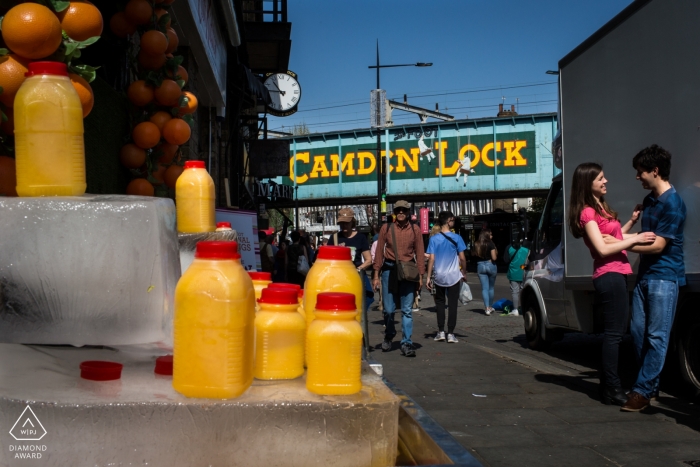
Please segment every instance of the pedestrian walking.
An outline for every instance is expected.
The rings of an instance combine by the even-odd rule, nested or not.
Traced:
[[[601,401],[607,405],[613,404],[622,405],[628,400],[622,387],[618,373],[619,349],[629,318],[629,295],[627,289],[627,275],[631,274],[632,270],[625,251],[635,245],[653,241],[654,233],[625,236],[637,221],[639,211],[634,212],[631,219],[622,226],[618,220],[618,215],[605,200],[608,182],[600,165],[595,163],[586,163],[578,165],[573,174],[568,222],[570,231],[575,238],[583,238],[585,245],[589,248],[593,261],[593,284],[596,294],[596,302],[603,314],[604,322],[604,336],[602,348],[602,367],[599,390]],[[603,234],[619,240],[615,243],[606,243]]]
[[[438,222],[441,227],[439,234],[431,237],[428,245],[427,254],[429,255],[427,277],[427,285],[428,289],[436,288],[435,300],[437,315],[437,323],[438,329],[434,341],[446,341],[453,344],[458,342],[454,334],[457,318],[457,311],[459,295],[462,281],[466,280],[466,258],[464,253],[466,246],[462,238],[451,231],[455,221],[453,213],[449,211],[439,212]],[[447,339],[445,335],[445,303],[446,297],[449,310],[447,329]],[[433,270],[435,273],[433,282],[432,276]]]
[[[513,309],[508,314],[511,316],[519,316],[519,300],[522,289],[524,272],[523,267],[526,263],[530,252],[529,243],[523,240],[518,240],[515,245],[509,245],[506,249],[504,256],[504,260],[508,265],[507,279],[509,280],[513,305]]]
[[[285,270],[286,274],[285,278],[285,282],[296,284],[300,285],[303,289],[305,279],[305,275],[301,274],[297,269],[300,256],[304,256],[308,263],[308,255],[306,250],[300,243],[301,236],[298,231],[293,231],[290,235],[292,243],[286,250],[286,257]]]
[[[639,152],[633,159],[633,166],[636,170],[636,178],[641,181],[642,187],[651,192],[643,200],[641,228],[643,232],[653,232],[656,236],[652,244],[636,246],[631,250],[641,255],[636,285],[633,292],[632,313],[630,328],[640,369],[635,383],[627,401],[621,411],[639,411],[649,406],[650,400],[659,393],[659,376],[663,368],[676,309],[679,287],[686,284],[683,247],[686,207],[683,201],[669,181],[671,165],[671,154],[655,144]]]
[[[475,245],[476,255],[482,260],[477,263],[477,273],[481,284],[483,301],[485,306],[485,313],[487,316],[492,314],[494,310],[492,306],[494,302],[494,289],[497,272],[496,261],[498,256],[498,252],[493,240],[492,232],[489,228],[481,230],[479,237]]]
[[[404,200],[395,202],[393,211],[397,221],[381,227],[375,253],[373,286],[376,291],[381,281],[383,300],[383,310],[385,326],[385,335],[382,345],[382,351],[391,351],[392,341],[396,334],[393,317],[397,306],[402,310],[402,330],[401,351],[404,356],[411,357],[415,356],[415,351],[412,340],[412,305],[416,282],[422,286],[422,276],[425,272],[424,249],[422,236],[418,227],[409,222],[409,215],[410,204]]]
[[[271,235],[269,236],[263,231],[258,231],[259,240],[259,244],[261,264],[261,268],[263,272],[274,273],[274,254],[271,243],[273,238]]]

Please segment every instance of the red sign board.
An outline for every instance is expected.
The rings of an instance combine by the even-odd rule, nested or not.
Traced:
[[[423,234],[427,234],[430,232],[429,223],[429,209],[427,208],[420,208],[420,223],[421,231]]]

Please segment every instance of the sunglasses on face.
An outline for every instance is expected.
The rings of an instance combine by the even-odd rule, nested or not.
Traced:
[[[408,210],[403,208],[399,208],[394,210],[394,213],[399,214],[405,214],[409,211]]]

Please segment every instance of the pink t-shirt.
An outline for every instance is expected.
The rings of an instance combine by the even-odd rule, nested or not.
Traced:
[[[632,269],[630,265],[625,251],[603,258],[598,254],[586,235],[583,236],[584,242],[589,249],[594,262],[594,272],[592,278],[594,279],[606,273],[613,272],[623,274],[632,274]],[[588,222],[592,221],[596,222],[602,235],[611,235],[619,240],[623,239],[620,222],[614,219],[608,219],[598,215],[594,209],[590,207],[585,207],[581,213],[580,218],[580,223],[583,229]]]

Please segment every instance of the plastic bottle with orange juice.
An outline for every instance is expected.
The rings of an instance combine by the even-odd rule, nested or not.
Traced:
[[[249,271],[248,273],[253,283],[254,288],[255,292],[256,303],[261,297],[262,291],[268,286],[272,283],[271,274],[272,273],[266,272]]]
[[[320,293],[317,297],[317,303],[314,310],[315,318],[308,327],[306,343],[307,369],[306,387],[311,392],[322,395],[345,395],[357,393],[361,390],[361,358],[363,334],[361,327],[355,318],[358,310],[354,295],[346,293]]]
[[[176,184],[176,200],[177,230],[182,233],[195,233],[215,231],[215,189],[213,180],[206,169],[204,161],[186,161],[183,172],[178,178]]]
[[[303,299],[304,295],[304,291],[300,285],[296,284],[286,283],[274,282],[270,284],[269,283],[268,288],[275,289],[290,289],[295,291],[298,295],[298,305],[297,311],[305,318],[304,301]]]
[[[206,241],[197,243],[193,262],[178,281],[175,292],[173,388],[187,397],[227,399],[238,397],[251,385],[253,376],[253,347],[255,304],[255,294],[252,281],[240,262],[237,243],[229,241],[221,242]]]
[[[83,132],[83,113],[80,99],[68,76],[66,64],[58,62],[41,61],[28,64],[27,78],[22,84],[17,92],[14,103],[15,147],[17,190],[18,196],[79,196],[84,194],[86,189],[85,160]]]
[[[267,288],[263,290],[255,320],[255,339],[256,345],[255,354],[254,377],[262,380],[285,379],[294,379],[304,374],[304,351],[306,324],[304,318],[297,312],[298,304],[298,294],[292,289],[273,289]]]
[[[362,279],[351,259],[351,251],[349,247],[333,246],[323,246],[319,248],[317,258],[307,275],[304,286],[304,306],[308,328],[314,317],[313,311],[315,307],[318,294],[324,292],[344,292],[353,294],[356,298],[357,312],[357,320],[360,322],[364,295],[364,289]]]

